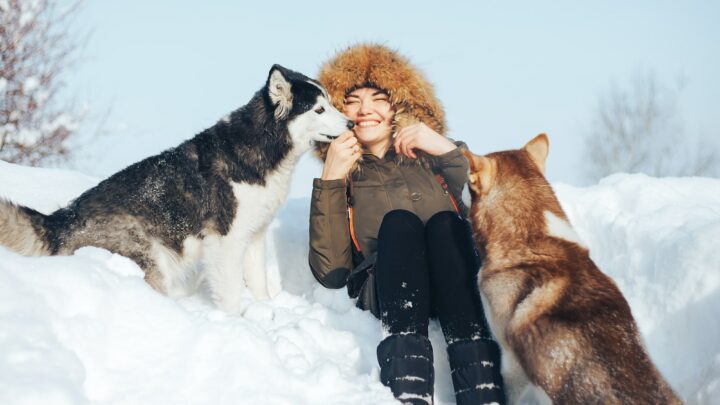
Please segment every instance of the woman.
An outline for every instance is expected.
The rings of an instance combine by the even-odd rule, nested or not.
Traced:
[[[434,378],[432,348],[428,338],[428,322],[431,315],[438,317],[447,343],[457,404],[504,403],[504,395],[499,371],[500,359],[498,344],[492,341],[477,290],[476,279],[479,263],[459,196],[467,179],[467,163],[459,148],[465,146],[445,138],[444,113],[432,87],[406,59],[393,51],[379,45],[357,45],[339,53],[322,67],[319,80],[328,91],[334,104],[355,123],[355,127],[329,144],[317,144],[317,150],[324,163],[321,179],[314,179],[311,207],[309,264],[314,275],[325,288],[346,287],[360,308],[369,310],[380,319],[389,334],[377,348],[382,383],[390,387],[396,398],[412,404],[432,403]]]

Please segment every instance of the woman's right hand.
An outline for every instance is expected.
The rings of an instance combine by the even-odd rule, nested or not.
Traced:
[[[357,139],[352,131],[346,131],[330,143],[325,161],[321,178],[323,180],[345,179],[348,174],[354,165],[360,158],[362,149]]]

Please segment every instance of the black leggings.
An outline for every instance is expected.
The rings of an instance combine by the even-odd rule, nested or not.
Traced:
[[[427,336],[430,314],[436,315],[439,319],[447,343],[469,339],[489,337],[489,331],[478,292],[477,277],[479,262],[474,247],[468,224],[455,213],[448,211],[439,212],[430,218],[425,226],[414,213],[404,210],[393,210],[384,216],[379,232],[377,249],[378,255],[375,272],[375,277],[382,322],[391,334],[416,333]]]

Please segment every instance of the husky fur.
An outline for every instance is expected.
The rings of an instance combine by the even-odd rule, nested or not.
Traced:
[[[97,246],[131,258],[144,270],[146,281],[154,288],[171,296],[185,295],[201,281],[205,282],[213,298],[221,308],[234,312],[240,311],[245,285],[257,299],[268,298],[264,260],[264,244],[266,229],[276,211],[286,198],[292,172],[301,154],[310,149],[313,142],[328,142],[352,126],[351,122],[333,106],[324,88],[316,81],[276,64],[271,69],[265,86],[254,95],[248,104],[231,113],[213,126],[178,146],[134,164],[108,178],[78,197],[67,206],[47,215],[0,199],[0,244],[26,255],[69,255],[82,246]]]
[[[664,404],[681,402],[653,364],[643,346],[630,307],[613,280],[600,271],[590,258],[588,250],[577,237],[550,186],[543,175],[549,140],[542,133],[521,149],[478,156],[465,151],[470,164],[469,186],[472,199],[471,219],[477,244],[486,257],[479,278],[479,287],[491,327],[504,352],[503,366],[509,397],[514,402],[530,382],[543,389],[554,404]]]

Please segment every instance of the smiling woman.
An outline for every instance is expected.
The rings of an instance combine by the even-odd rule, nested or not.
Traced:
[[[315,145],[324,163],[322,176],[314,180],[311,204],[309,264],[316,279],[327,288],[346,288],[359,307],[370,311],[380,319],[388,334],[377,348],[381,379],[403,403],[432,404],[434,376],[432,348],[427,336],[430,315],[438,316],[446,339],[458,404],[504,403],[504,391],[499,369],[500,361],[498,344],[491,340],[475,281],[479,262],[459,198],[467,179],[468,164],[460,150],[465,144],[446,139],[443,111],[430,83],[399,54],[382,46],[358,45],[343,51],[325,65],[319,77],[337,107],[354,123],[354,127],[330,143]]]
[[[372,153],[377,156],[381,156],[387,149],[390,142],[390,136],[392,127],[392,123],[395,113],[389,101],[389,97],[384,91],[368,87],[364,87],[353,91],[346,96],[344,106],[344,113],[354,122],[357,127],[354,131],[356,137],[360,143]]]

